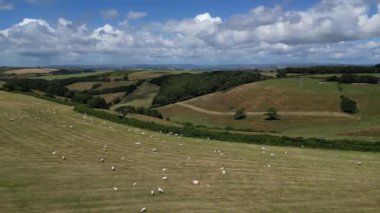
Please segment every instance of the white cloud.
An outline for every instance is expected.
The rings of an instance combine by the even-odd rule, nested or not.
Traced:
[[[146,12],[130,11],[127,13],[127,18],[131,20],[132,19],[139,19],[144,17],[148,15]]]
[[[106,9],[108,10],[104,10],[100,11],[101,16],[105,19],[107,20],[116,18],[119,14],[117,10],[113,9]]]
[[[3,10],[12,10],[14,9],[14,5],[12,3],[4,1],[5,0],[0,0],[0,11]]]
[[[246,13],[223,19],[206,12],[187,19],[158,22],[135,26],[128,22],[128,18],[114,26],[109,24],[99,27],[91,28],[85,25],[79,25],[69,20],[62,18],[58,19],[56,23],[49,23],[44,20],[27,18],[16,24],[0,31],[0,63],[17,63],[21,61],[28,63],[117,63],[121,64],[132,63],[260,63],[287,62],[307,62],[378,63],[380,56],[380,41],[374,38],[380,37],[380,4],[375,5],[363,0],[324,0],[307,10],[287,11],[280,7],[269,8],[260,6],[252,9]],[[371,7],[377,7],[374,13]],[[112,15],[107,17],[116,17]]]

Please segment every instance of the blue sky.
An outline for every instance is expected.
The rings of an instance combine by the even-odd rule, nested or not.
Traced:
[[[380,0],[133,0],[0,0],[0,65],[16,65],[83,64],[191,63],[196,64],[217,64],[230,63],[234,64],[273,63],[376,63],[380,61]]]

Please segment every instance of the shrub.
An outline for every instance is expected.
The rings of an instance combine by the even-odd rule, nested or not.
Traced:
[[[350,99],[349,98],[342,95],[341,97],[340,95],[341,100],[340,105],[340,107],[343,112],[350,113],[355,113],[359,110],[357,110],[357,105],[355,101]]]
[[[243,108],[238,109],[235,113],[234,116],[233,116],[235,120],[241,120],[246,118],[247,116],[245,112],[245,109]]]
[[[92,108],[108,109],[108,104],[106,102],[104,98],[98,97],[93,97],[87,101],[88,106]]]
[[[280,120],[279,115],[277,113],[276,109],[272,108],[271,109],[270,107],[264,115],[268,117],[264,120],[268,120],[272,121],[276,120]]]

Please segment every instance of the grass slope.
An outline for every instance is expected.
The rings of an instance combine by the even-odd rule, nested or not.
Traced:
[[[0,191],[1,209],[5,212],[18,212],[22,211],[35,212],[106,212],[137,212],[143,207],[147,207],[149,212],[250,212],[254,211],[313,212],[377,212],[380,208],[380,154],[374,153],[314,150],[280,147],[266,147],[264,151],[260,146],[181,138],[140,130],[75,113],[68,107],[22,95],[0,92],[0,132],[1,136],[0,149],[0,164],[2,171],[0,178]],[[151,197],[149,191],[158,187],[165,189],[165,194]],[[200,185],[191,184],[194,179],[200,180]],[[220,167],[224,167],[227,173],[222,175]],[[168,181],[161,181],[162,176],[168,176]],[[357,161],[363,161],[363,166],[357,166]],[[116,166],[116,172],[111,171],[111,165]],[[106,159],[103,164],[98,161],[102,157]],[[102,149],[106,143],[108,152]],[[65,161],[60,160],[62,155],[66,157]],[[113,191],[113,186],[118,187],[118,191]],[[152,148],[158,148],[157,152],[152,152]],[[52,151],[57,151],[57,155],[52,155]],[[168,168],[165,173],[161,168]],[[134,144],[140,142],[141,146]]]
[[[150,107],[155,96],[158,94],[160,87],[151,83],[147,82],[144,82],[144,83],[131,93],[126,96],[121,102],[121,103],[116,105],[111,108],[115,109],[120,106],[127,105],[138,107],[142,106],[145,107],[149,108]]]
[[[186,104],[210,111],[223,112],[218,115],[200,112],[177,104],[158,108],[164,115],[170,117],[172,121],[183,122],[189,122],[202,125],[222,127],[231,126],[237,128],[250,128],[262,131],[272,131],[281,132],[286,135],[297,136],[337,137],[356,137],[360,136],[364,139],[375,139],[380,137],[380,112],[377,110],[380,105],[380,87],[377,85],[343,85],[343,94],[355,100],[358,104],[360,112],[354,115],[357,119],[333,116],[306,116],[302,113],[293,116],[283,115],[281,120],[273,122],[265,121],[263,116],[248,116],[247,120],[236,121],[229,115],[222,115],[232,113],[238,108],[244,108],[249,112],[261,112],[265,111],[270,107],[275,107],[278,111],[295,112],[317,112],[335,114],[340,111],[339,106],[341,93],[337,88],[336,83],[327,83],[312,79],[304,79],[302,89],[300,86],[300,80],[296,79],[274,79],[240,86],[227,91],[219,92],[195,98],[184,102]],[[361,130],[360,134],[352,134],[352,130]]]
[[[97,75],[103,73],[111,72],[113,71],[105,70],[104,71],[90,72],[84,72],[79,74],[75,74],[59,75],[47,75],[38,77],[34,77],[34,79],[39,79],[52,80],[63,79],[74,78],[90,76]]]

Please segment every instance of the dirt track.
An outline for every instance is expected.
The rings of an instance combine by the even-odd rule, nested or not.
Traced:
[[[324,111],[309,111],[305,112],[301,111],[279,111],[277,112],[279,115],[300,116],[315,116],[336,117],[341,117],[354,119],[358,119],[358,117],[343,113],[338,112]],[[201,108],[182,102],[181,102],[176,103],[176,104],[193,110],[199,112],[214,115],[229,116],[234,115],[235,112],[223,112],[213,111]],[[262,115],[266,113],[267,112],[246,112],[247,115],[256,116]]]

